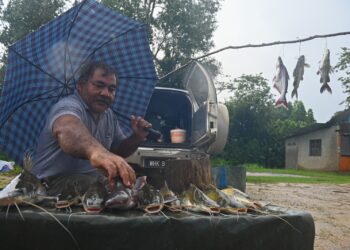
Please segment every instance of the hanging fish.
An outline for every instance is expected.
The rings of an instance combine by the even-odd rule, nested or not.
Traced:
[[[326,90],[330,93],[332,93],[332,91],[329,85],[327,84],[330,82],[330,78],[329,75],[332,71],[332,68],[330,64],[330,53],[329,49],[326,49],[323,55],[323,57],[321,61],[320,62],[319,69],[316,74],[320,74],[320,83],[322,83],[322,85],[320,89],[321,94],[322,93]]]
[[[297,100],[298,98],[298,93],[297,91],[301,80],[302,82],[303,78],[304,72],[304,67],[309,67],[309,65],[305,63],[305,56],[303,55],[301,55],[298,59],[296,66],[293,72],[294,81],[293,82],[293,90],[291,94],[291,97],[296,96]]]
[[[278,57],[278,59],[276,67],[276,71],[275,75],[273,79],[274,86],[281,95],[277,100],[275,104],[275,106],[282,106],[288,109],[288,105],[286,99],[286,92],[287,94],[289,76],[287,70],[282,61],[281,57]]]

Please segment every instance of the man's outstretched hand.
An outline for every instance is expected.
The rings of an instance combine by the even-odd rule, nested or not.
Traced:
[[[135,183],[136,177],[135,173],[132,167],[121,157],[107,151],[103,152],[97,152],[92,154],[90,158],[90,163],[95,167],[102,170],[107,175],[109,184],[111,189],[113,189],[115,185],[115,177],[120,176],[125,186],[130,187]]]

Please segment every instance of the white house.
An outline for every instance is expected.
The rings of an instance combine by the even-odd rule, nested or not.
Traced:
[[[286,138],[285,143],[285,150],[286,160],[285,164],[286,168],[317,170],[334,171],[350,171],[350,110],[344,110],[346,111],[336,113],[328,123],[318,123],[301,129],[294,134]]]

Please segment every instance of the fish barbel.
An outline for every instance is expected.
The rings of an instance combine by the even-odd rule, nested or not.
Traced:
[[[329,85],[328,84],[330,81],[329,73],[330,74],[332,70],[332,68],[330,64],[330,53],[329,49],[326,49],[323,56],[322,60],[320,62],[319,69],[316,74],[320,74],[320,83],[322,83],[322,85],[320,89],[320,92],[323,93],[325,89],[326,90],[330,93],[332,93],[332,91]]]
[[[287,70],[282,61],[281,57],[278,57],[278,60],[276,66],[276,72],[274,77],[273,78],[273,87],[277,89],[277,91],[281,94],[279,98],[277,100],[275,104],[275,106],[282,106],[288,109],[288,105],[286,99],[286,92],[287,94],[289,76]]]
[[[309,65],[305,63],[305,56],[303,55],[301,55],[298,59],[296,66],[293,71],[293,78],[294,76],[293,87],[294,87],[292,93],[291,92],[291,97],[296,96],[297,100],[298,98],[298,93],[297,91],[300,83],[303,79],[304,71],[304,67],[309,67]]]
[[[146,176],[142,176],[137,178],[133,187],[129,188],[124,186],[121,180],[117,180],[115,187],[111,193],[108,196],[105,202],[105,207],[113,209],[118,209],[125,210],[130,209],[136,206],[138,202],[138,199],[139,193],[146,183]]]

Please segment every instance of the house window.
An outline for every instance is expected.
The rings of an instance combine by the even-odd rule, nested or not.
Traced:
[[[316,139],[314,140],[310,140],[309,147],[309,155],[312,156],[321,156],[321,141],[322,143],[321,139]]]

